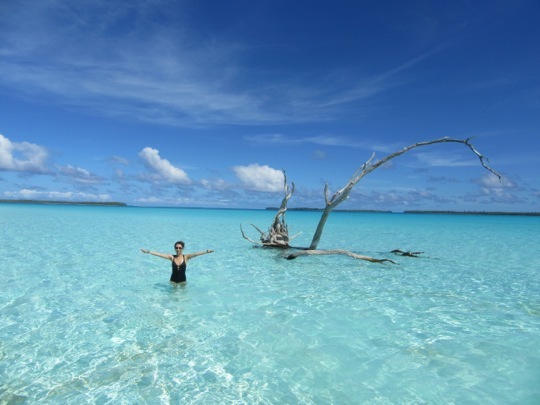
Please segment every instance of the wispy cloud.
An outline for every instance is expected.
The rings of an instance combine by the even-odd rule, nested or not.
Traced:
[[[436,50],[422,55],[404,63],[401,65],[383,72],[377,73],[370,75],[359,75],[354,73],[344,74],[346,84],[344,83],[343,89],[331,96],[320,105],[323,106],[330,106],[354,102],[360,100],[369,99],[394,87],[401,84],[403,79],[397,79],[398,74],[414,66],[435,52]]]
[[[325,152],[320,150],[316,150],[312,155],[313,159],[320,160],[324,160],[328,157],[327,156]]]
[[[360,148],[369,148],[370,144],[367,142],[353,140],[346,137],[338,136],[312,136],[300,137],[286,136],[282,134],[260,134],[258,135],[252,135],[243,137],[245,140],[254,145],[274,145],[278,146],[283,145],[292,145],[311,144],[323,146],[340,146]]]
[[[104,181],[104,179],[88,171],[88,170],[70,165],[66,165],[68,166],[60,167],[58,172],[60,175],[65,176],[77,183],[85,185],[93,185],[102,184]]]
[[[382,73],[365,76],[352,71],[346,77],[334,71],[321,72],[316,84],[305,82],[296,75],[283,76],[272,81],[271,87],[260,79],[260,73],[241,61],[245,59],[251,48],[233,40],[215,39],[202,41],[182,23],[183,15],[176,11],[177,24],[158,24],[144,16],[162,12],[162,5],[155,1],[136,2],[133,6],[111,0],[80,4],[44,0],[37,3],[29,2],[10,8],[12,23],[6,24],[0,49],[0,82],[19,91],[52,99],[56,102],[105,115],[135,116],[140,120],[178,126],[193,126],[219,123],[252,124],[321,121],[335,118],[336,106],[362,99],[369,99],[396,85],[397,75],[422,60],[425,55]]]
[[[482,189],[492,191],[499,192],[505,189],[514,189],[518,187],[512,180],[505,176],[500,179],[496,176],[492,174],[487,174],[480,178],[478,182]]]
[[[136,7],[113,1],[81,5],[69,5],[45,0],[36,5],[29,4],[17,8],[12,18],[21,24],[12,23],[3,34],[5,41],[0,50],[0,67],[3,73],[1,80],[6,84],[31,94],[42,94],[81,108],[87,108],[101,113],[137,115],[142,120],[173,124],[223,121],[258,120],[269,119],[268,114],[257,108],[258,101],[243,91],[231,88],[231,83],[239,72],[235,63],[237,48],[234,44],[214,42],[194,45],[190,36],[178,28],[157,25],[143,18],[143,11],[160,12],[159,2],[137,2]],[[139,28],[135,32],[125,21],[133,18],[132,24]]]
[[[413,155],[422,163],[423,166],[432,167],[463,167],[474,166],[478,165],[478,159],[477,159],[456,154],[448,153],[443,154],[434,152],[418,152]]]
[[[525,201],[524,200],[520,192],[520,187],[505,175],[500,181],[499,178],[491,174],[486,174],[480,178],[477,182],[479,185],[479,195],[473,197],[481,199],[483,198],[492,203],[508,203],[513,204]]]
[[[375,141],[368,138],[364,140],[353,139],[352,137],[331,135],[309,136],[292,136],[274,133],[272,134],[261,134],[245,136],[244,139],[251,144],[255,146],[285,146],[306,145],[310,144],[318,146],[335,147],[342,147],[362,149],[371,152],[375,152],[385,153],[394,152],[406,145],[395,143],[390,143],[384,144],[379,141]],[[369,159],[369,154],[366,154],[366,159]],[[323,151],[318,151],[319,154]]]
[[[23,189],[13,192],[4,192],[4,196],[8,198],[19,199],[44,200],[65,201],[63,200],[72,201],[108,201],[112,198],[107,194],[95,194],[80,192],[70,192],[48,191],[44,191],[29,189]]]

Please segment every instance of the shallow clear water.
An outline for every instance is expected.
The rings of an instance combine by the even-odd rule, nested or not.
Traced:
[[[277,251],[254,248],[240,235],[240,223],[254,240],[259,236],[250,224],[266,229],[274,217],[272,212],[251,210],[215,210],[26,205],[4,204],[0,206],[0,403],[247,403],[252,404],[321,403],[512,403],[540,403],[540,260],[536,252],[540,239],[540,217],[332,213],[318,248],[345,248],[365,255],[395,259],[400,265],[375,264],[339,256],[315,256],[286,261]],[[177,288],[169,285],[170,262],[140,253],[139,248],[171,253],[175,240],[186,241],[186,253],[213,248],[215,253],[193,259],[188,265],[188,284]],[[302,233],[293,244],[307,247],[320,214],[294,211],[287,213],[290,234]],[[387,252],[393,249],[424,251],[423,258],[396,257]]]

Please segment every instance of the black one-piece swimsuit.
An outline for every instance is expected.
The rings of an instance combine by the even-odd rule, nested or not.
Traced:
[[[170,280],[177,283],[186,282],[186,264],[185,257],[183,257],[183,262],[179,265],[177,265],[173,259],[172,264],[172,272]],[[175,258],[179,256],[174,256]]]

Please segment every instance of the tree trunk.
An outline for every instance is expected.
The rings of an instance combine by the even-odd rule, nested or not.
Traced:
[[[327,220],[333,208],[333,207],[327,205],[324,210],[322,214],[317,227],[311,243],[309,249],[310,250],[318,249],[317,248],[318,244],[322,235],[323,230]]]

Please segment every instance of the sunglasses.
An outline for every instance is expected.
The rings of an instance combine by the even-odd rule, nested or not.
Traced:
[[[175,250],[181,250],[184,248],[180,246],[177,246],[176,245]]]

